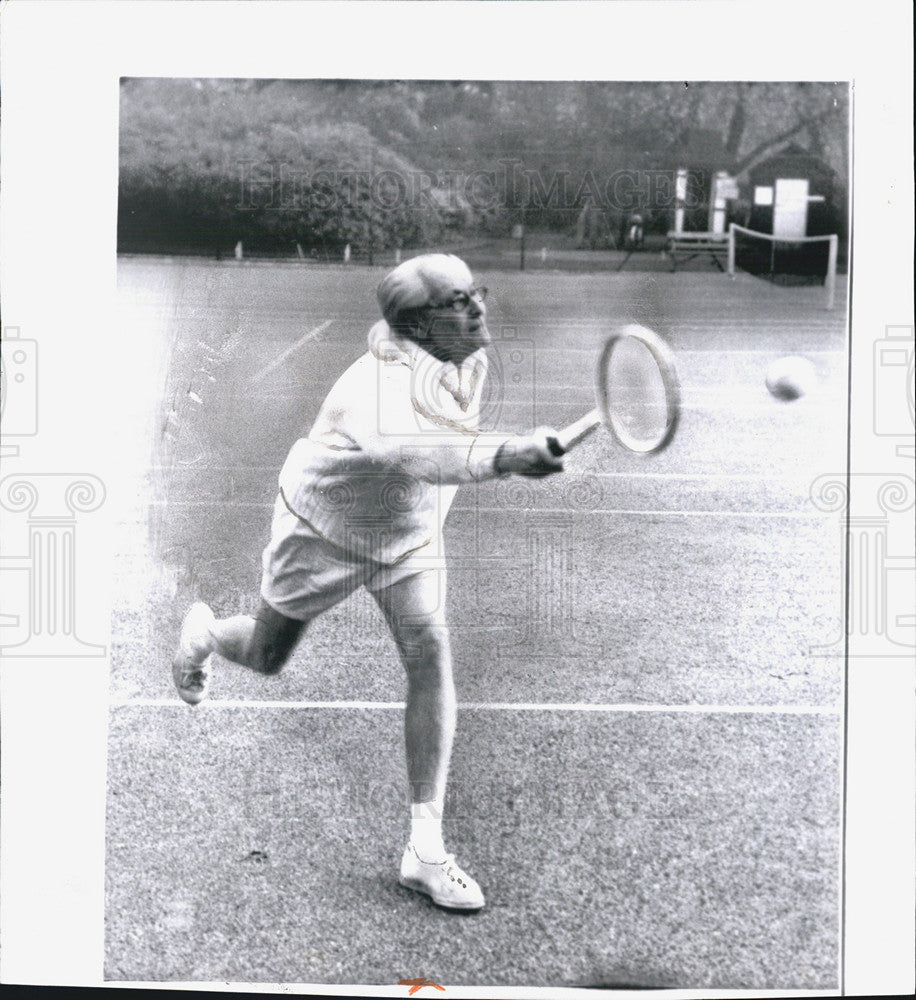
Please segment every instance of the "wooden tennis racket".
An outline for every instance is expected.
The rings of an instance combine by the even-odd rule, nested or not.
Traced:
[[[654,331],[638,324],[628,324],[613,333],[604,344],[600,355],[595,379],[596,407],[548,440],[548,445],[555,456],[563,455],[602,426],[607,428],[619,445],[636,454],[647,455],[659,453],[671,443],[679,422],[681,394],[673,352]]]

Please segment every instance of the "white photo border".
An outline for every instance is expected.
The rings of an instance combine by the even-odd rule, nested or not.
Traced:
[[[871,4],[737,0],[655,0],[651,2],[234,2],[109,2],[4,0],[0,8],[0,69],[4,101],[0,147],[0,277],[4,321],[41,342],[42,429],[28,444],[28,470],[37,473],[96,473],[109,487],[107,511],[118,510],[120,474],[110,416],[129,387],[130,354],[114,323],[118,86],[121,76],[466,79],[824,80],[853,82],[854,122],[851,458],[855,473],[913,475],[906,458],[899,464],[876,444],[870,421],[874,401],[873,348],[888,326],[913,324],[912,9],[905,0],[873,0]],[[3,723],[2,897],[0,901],[3,982],[86,986],[102,984],[108,660],[103,656],[72,663],[3,661],[0,668]],[[852,644],[848,663],[845,993],[907,993],[913,986],[913,856],[914,852],[913,663],[906,656],[892,661]],[[79,542],[95,551],[93,586],[78,597],[87,636],[108,636],[113,545],[109,513],[88,522]],[[453,996],[557,995],[557,990],[449,989]],[[319,987],[318,992],[391,996],[392,987]],[[463,42],[446,52],[424,40],[457,37]],[[614,39],[652,37],[651,46],[625,46]],[[270,992],[270,987],[243,984],[249,992]],[[708,990],[664,995],[712,996]]]

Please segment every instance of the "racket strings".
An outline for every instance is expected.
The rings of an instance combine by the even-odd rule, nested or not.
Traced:
[[[611,430],[621,443],[632,450],[646,452],[658,450],[671,437],[677,401],[674,397],[673,373],[667,369],[665,357],[656,344],[650,344],[637,337],[626,336],[609,343],[602,357],[598,381],[599,401]]]

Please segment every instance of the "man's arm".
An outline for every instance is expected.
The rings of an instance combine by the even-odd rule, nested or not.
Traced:
[[[451,416],[439,406],[425,405],[421,395],[426,389],[423,379],[416,378],[406,366],[386,366],[381,373],[378,420],[370,422],[372,429],[359,443],[376,458],[393,462],[410,476],[444,485],[457,485],[486,480],[513,473],[538,477],[563,470],[562,461],[551,453],[547,439],[557,433],[549,428],[539,428],[527,435],[516,435],[506,432],[482,432],[475,429],[475,420],[457,411]]]
[[[306,457],[312,473],[318,475],[327,466],[327,473],[361,475],[371,472],[396,471],[439,485],[457,485],[490,479],[507,474],[543,475],[562,470],[562,463],[551,455],[545,439],[553,432],[545,428],[528,435],[477,431],[475,412],[448,406],[448,397],[432,379],[399,362],[377,363],[354,365],[336,384],[321,410],[309,438],[319,447]]]

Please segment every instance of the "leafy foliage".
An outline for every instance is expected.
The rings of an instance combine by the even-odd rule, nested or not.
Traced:
[[[835,168],[841,192],[846,183],[847,87],[828,83],[566,83],[303,80],[124,79],[121,86],[119,242],[122,248],[227,251],[241,238],[249,247],[294,252],[296,243],[308,248],[429,245],[465,232],[505,231],[522,218],[534,226],[570,228],[590,198],[607,191],[615,172],[630,169],[671,170],[691,155],[711,161],[702,165],[740,172],[786,141],[801,142]],[[711,152],[698,153],[697,135]]]

